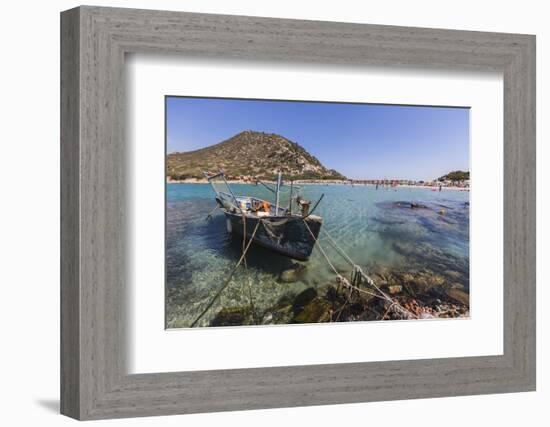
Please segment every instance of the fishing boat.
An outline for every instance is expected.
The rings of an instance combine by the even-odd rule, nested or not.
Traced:
[[[288,203],[284,207],[281,193],[284,186],[281,173],[278,174],[275,188],[259,179],[255,180],[256,185],[261,185],[271,192],[275,198],[274,202],[248,195],[236,195],[227,182],[224,171],[214,174],[203,172],[215,193],[215,198],[217,205],[222,211],[226,218],[227,232],[251,239],[256,244],[282,255],[301,261],[307,261],[311,254],[322,225],[322,218],[313,214],[323,195],[311,209],[311,202],[302,197],[300,187],[290,184]]]

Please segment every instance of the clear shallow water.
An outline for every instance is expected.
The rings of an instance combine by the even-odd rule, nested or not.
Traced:
[[[436,273],[452,273],[454,280],[469,289],[469,192],[449,190],[438,191],[414,188],[376,188],[371,186],[329,185],[310,185],[304,187],[304,196],[314,202],[324,193],[324,198],[315,213],[323,217],[323,226],[354,261],[368,272],[391,271],[428,271]],[[224,216],[218,209],[210,222],[204,219],[215,206],[214,194],[210,186],[205,184],[167,184],[166,258],[166,315],[168,328],[189,327],[220,288],[241,255],[242,240],[226,233]],[[285,283],[279,278],[282,272],[293,267],[296,262],[253,245],[247,255],[247,268],[240,268],[235,274],[230,285],[197,325],[206,327],[221,308],[253,305],[257,311],[272,306],[283,296],[296,294],[308,287],[320,288],[334,282],[334,275],[320,253],[315,249],[302,274],[296,282]],[[237,195],[250,195],[270,199],[270,193],[260,186],[233,183],[232,188]],[[350,272],[350,267],[326,242],[323,246],[337,268],[343,272]],[[411,209],[410,202],[422,204],[425,208]]]

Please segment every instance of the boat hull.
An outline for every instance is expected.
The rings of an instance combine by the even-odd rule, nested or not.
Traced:
[[[243,226],[243,215],[225,211],[224,213],[228,222],[228,231],[234,234],[242,236],[246,228],[246,238],[250,238],[253,234],[257,224],[260,219],[263,223],[259,225],[253,240],[254,243],[287,257],[301,261],[307,261],[311,254],[322,225],[322,218],[312,215],[303,220],[300,216],[292,216],[270,217],[258,218],[247,216],[245,221],[247,225]]]

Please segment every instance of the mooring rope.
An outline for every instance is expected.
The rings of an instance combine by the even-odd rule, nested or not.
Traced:
[[[360,274],[362,278],[366,280],[368,284],[378,291],[379,295],[360,288],[352,284],[344,277],[339,273],[330,260],[326,253],[313,233],[305,220],[302,220],[314,240],[314,244],[319,248],[321,253],[336,275],[338,283],[365,294],[382,299],[390,303],[388,310],[397,310],[399,313],[407,318],[419,318],[414,314],[406,309],[379,288],[373,280],[363,272],[360,266],[355,263],[337,244],[327,231],[324,231],[325,235],[329,237],[338,253],[350,263],[353,267],[355,272]],[[387,311],[384,315],[384,318],[387,314]]]
[[[395,302],[393,302],[387,309],[381,319],[382,320],[384,320],[385,319],[387,315],[390,311],[395,305]]]
[[[333,247],[339,252],[341,256],[347,260],[351,265],[356,273],[360,274],[360,276],[366,280],[369,285],[373,287],[385,297],[385,298],[393,301],[389,296],[382,291],[370,277],[363,272],[362,268],[351,259],[347,254],[336,242],[329,233],[327,230],[323,230],[325,234],[329,239],[332,243]]]
[[[246,247],[237,263],[229,275],[224,284],[219,290],[214,297],[196,319],[191,323],[190,327],[194,327],[197,323],[205,314],[219,297],[229,284],[232,277],[244,259],[249,248],[252,242],[259,227],[259,225],[262,220],[259,220],[255,227],[250,239]]]
[[[331,262],[324,250],[320,245],[317,239],[311,230],[309,226],[305,220],[303,220],[304,223],[309,232],[314,240],[314,243],[319,249],[327,262],[337,276],[341,276],[340,275],[338,271]]]
[[[212,218],[212,215],[219,207],[217,204],[211,212],[210,210],[210,213],[206,216],[206,220],[208,220]]]
[[[314,244],[318,247],[323,256],[332,269],[336,276],[338,282],[350,288],[352,288],[360,292],[370,295],[374,297],[383,298],[378,295],[374,293],[364,290],[354,286],[344,277],[340,274],[336,268],[332,263],[316,237],[314,235],[306,221],[303,222],[314,240]]]
[[[254,304],[252,294],[252,287],[250,281],[250,276],[251,275],[247,274],[248,293],[251,312],[252,317],[255,323],[256,322],[256,318]],[[243,233],[242,254],[246,255],[246,234],[247,230],[246,223],[246,216],[243,211]],[[246,257],[244,255],[244,265],[245,269],[248,269]]]
[[[385,300],[387,300],[386,298],[380,295],[358,287],[353,285],[344,277],[339,274],[338,273],[337,279],[338,283],[343,285],[360,293],[363,293],[370,296]]]
[[[380,289],[370,277],[363,273],[359,266],[358,268],[360,273],[367,282],[378,291],[380,295],[372,293],[351,284],[346,278],[342,278],[344,285],[356,290],[356,291],[377,297],[386,301],[390,304],[388,311],[392,311],[397,310],[400,314],[409,319],[412,318],[417,319],[418,317],[413,313],[406,309],[398,302],[392,298]],[[387,311],[382,318],[382,319],[387,315]]]
[[[243,236],[242,247],[242,251],[243,255],[245,253],[246,243],[246,215],[243,211],[242,215],[243,223]],[[247,268],[247,263],[246,258],[245,256],[244,261],[245,268]]]
[[[347,260],[352,266],[353,266],[357,265],[355,263],[347,254],[335,241],[331,236],[326,229],[321,230],[325,233],[324,234],[328,237],[332,244],[335,249],[339,252],[341,256]]]

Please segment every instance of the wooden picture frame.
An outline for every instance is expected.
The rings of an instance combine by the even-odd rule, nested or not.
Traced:
[[[525,35],[339,23],[81,6],[61,13],[61,412],[78,420],[301,406],[535,390],[535,36]],[[128,375],[125,369],[125,299],[126,256],[125,197],[124,62],[126,53],[156,53],[203,57],[279,60],[318,64],[408,66],[455,70],[490,70],[504,73],[504,355],[454,358]]]

